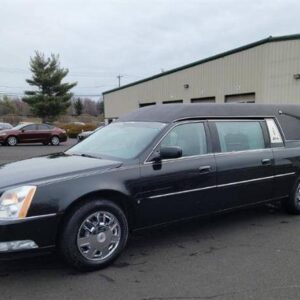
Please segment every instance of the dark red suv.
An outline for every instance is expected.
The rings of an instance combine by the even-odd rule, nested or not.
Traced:
[[[42,143],[45,145],[52,144],[50,145],[58,146],[61,142],[65,142],[67,139],[67,135],[65,130],[58,128],[45,124],[25,124],[27,125],[22,124],[8,130],[4,130],[0,131],[0,144],[12,146],[18,145],[16,144],[21,143]]]

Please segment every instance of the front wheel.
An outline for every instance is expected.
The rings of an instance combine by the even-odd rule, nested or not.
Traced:
[[[18,142],[17,138],[15,136],[11,136],[7,138],[7,144],[10,146],[16,146]]]
[[[82,271],[91,271],[103,268],[112,263],[118,256],[124,248],[127,242],[128,236],[128,225],[126,217],[122,210],[111,201],[103,200],[94,200],[79,207],[70,215],[65,223],[59,242],[59,249],[64,259],[72,266]]]
[[[288,213],[300,215],[300,178],[298,178],[292,190],[290,197],[286,200],[285,205],[286,209]]]

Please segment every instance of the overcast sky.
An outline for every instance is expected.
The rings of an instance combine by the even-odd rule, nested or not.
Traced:
[[[243,0],[238,1],[228,0],[72,0],[0,0],[0,92],[21,94],[26,87],[25,78],[30,77],[29,69],[29,59],[37,49],[48,55],[52,53],[59,54],[62,66],[70,69],[68,80],[79,82],[74,91],[76,95],[100,95],[104,91],[117,87],[117,74],[123,75],[122,84],[128,83],[176,67],[249,43],[271,35],[276,36],[300,33],[300,0],[271,0],[267,1]]]

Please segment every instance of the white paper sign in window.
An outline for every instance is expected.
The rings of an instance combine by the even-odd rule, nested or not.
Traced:
[[[266,121],[269,132],[270,137],[271,141],[271,143],[283,143],[282,137],[276,124],[274,120],[272,119],[267,119]]]

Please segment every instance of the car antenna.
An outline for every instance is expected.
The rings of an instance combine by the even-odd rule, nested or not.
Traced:
[[[282,112],[284,111],[280,110],[278,112],[279,115],[284,115],[292,117],[298,119],[296,120],[300,120],[300,116],[295,115],[290,113]]]

